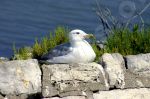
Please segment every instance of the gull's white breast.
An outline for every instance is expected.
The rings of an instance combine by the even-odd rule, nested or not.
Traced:
[[[88,42],[84,40],[83,42],[80,42],[77,44],[76,45],[73,49],[74,49],[73,54],[77,56],[74,56],[77,58],[75,60],[79,62],[84,62],[82,63],[86,62],[90,62],[94,61],[94,60],[96,56],[96,55],[92,48]]]

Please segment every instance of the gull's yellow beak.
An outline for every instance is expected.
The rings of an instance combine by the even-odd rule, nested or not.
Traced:
[[[85,38],[94,38],[94,35],[92,34],[88,34],[83,37]]]

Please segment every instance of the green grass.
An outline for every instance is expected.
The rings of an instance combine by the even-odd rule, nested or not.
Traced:
[[[123,29],[117,29],[113,30],[114,32],[114,34],[111,34],[107,39],[106,50],[105,48],[106,52],[111,53],[116,53],[116,52],[121,54],[124,55],[134,54],[145,53],[149,53],[150,51],[150,29],[143,29],[141,32],[140,30],[138,26],[139,25],[135,25],[132,30],[127,29],[129,28]]]
[[[12,60],[24,60],[32,58],[32,48],[30,47],[23,47],[17,50],[15,46],[16,45],[13,45],[14,57],[13,55]]]
[[[99,61],[99,57],[102,56],[105,51],[103,50],[105,49],[100,49],[95,42],[94,44],[93,42],[92,47],[96,55],[95,62],[98,62]]]
[[[63,27],[57,27],[54,32],[53,34],[52,31],[49,35],[49,36],[44,37],[40,40],[42,41],[40,43],[36,38],[35,43],[33,46],[33,58],[38,58],[36,59],[40,58],[43,54],[45,54],[51,49],[58,45],[69,41],[68,36],[69,30]]]
[[[67,28],[61,27],[60,26],[56,28],[55,31],[50,33],[49,36],[44,36],[46,37],[41,38],[41,40],[36,39],[35,42],[35,43],[29,50],[29,47],[24,47],[17,50],[15,47],[15,45],[13,45],[14,56],[11,58],[14,60],[22,60],[26,59],[33,58],[39,59],[43,54],[45,54],[51,49],[58,45],[63,43],[68,42],[69,38],[68,40],[68,36],[69,30]]]
[[[96,58],[95,61],[97,62],[102,54],[106,52],[109,53],[119,53],[123,55],[135,54],[144,53],[149,53],[150,51],[150,28],[146,29],[142,29],[144,30],[140,31],[138,25],[135,25],[132,30],[131,30],[127,28],[123,29],[125,28],[114,29],[113,32],[114,34],[109,35],[109,36],[106,40],[106,45],[105,49],[101,49],[97,46],[95,42],[92,44],[93,50],[94,50],[96,54]],[[50,33],[49,36],[46,36],[44,37],[40,40],[36,39],[35,42],[35,44],[31,47],[26,47],[20,48],[18,51],[14,46],[14,55],[13,59],[17,59],[17,60],[33,58],[39,59],[43,54],[45,54],[51,49],[58,45],[69,41],[68,36],[69,30],[63,27],[59,27],[55,29],[55,31]]]

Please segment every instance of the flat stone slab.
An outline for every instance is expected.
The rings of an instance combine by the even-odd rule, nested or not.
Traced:
[[[150,99],[150,89],[145,88],[141,88],[139,89],[132,89],[118,90],[104,91],[100,91],[99,93],[93,94],[93,99]]]
[[[144,75],[139,75],[129,70],[126,70],[125,77],[125,81],[124,79],[125,83],[124,88],[150,88],[150,77],[142,76]]]
[[[127,68],[125,75],[125,88],[150,88],[150,53],[146,54],[142,54],[134,55],[129,55],[125,57]]]
[[[41,92],[41,71],[38,64],[38,61],[34,59],[29,59],[31,60],[17,60],[5,62],[0,62],[0,93],[4,95],[13,94],[13,95],[26,94],[32,94],[36,93]]]
[[[82,96],[66,96],[68,97],[59,98],[59,97],[47,98],[42,98],[45,99],[86,99],[86,97]]]
[[[101,91],[98,93],[94,93],[92,98],[87,97],[83,96],[70,96],[61,98],[59,97],[45,98],[42,99],[149,99],[150,97],[150,89],[145,88],[141,88],[139,89],[132,89],[118,90],[105,91]]]
[[[1,99],[28,99],[28,95],[17,95],[19,96],[15,95],[8,95],[2,98],[0,98]]]
[[[146,53],[148,54],[143,54],[133,55],[129,55],[125,57],[127,66],[127,69],[131,71],[132,72],[136,73],[136,74],[145,76],[150,77],[150,53]]]
[[[105,77],[105,73],[101,65],[100,65],[96,63],[90,63],[88,64],[80,63],[78,64],[62,64],[44,65],[42,67],[43,74],[42,89],[42,93],[43,97],[50,97],[58,95],[61,97],[68,96],[73,95],[71,96],[81,95],[85,95],[84,91],[85,92],[90,91],[107,90],[109,89],[109,87]]]
[[[104,53],[106,54],[103,54],[100,61],[101,61],[102,66],[103,66],[105,71],[108,75],[108,82],[111,88],[115,88],[114,87],[123,89],[125,84],[124,78],[125,70],[126,72],[125,63],[122,55],[118,53],[114,53],[110,54],[108,53]]]

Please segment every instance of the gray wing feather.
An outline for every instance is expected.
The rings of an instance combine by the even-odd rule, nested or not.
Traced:
[[[66,43],[59,45],[55,47],[55,48],[51,50],[46,54],[41,57],[42,61],[43,60],[53,59],[53,57],[57,57],[66,55],[72,51],[71,48],[70,43]]]

